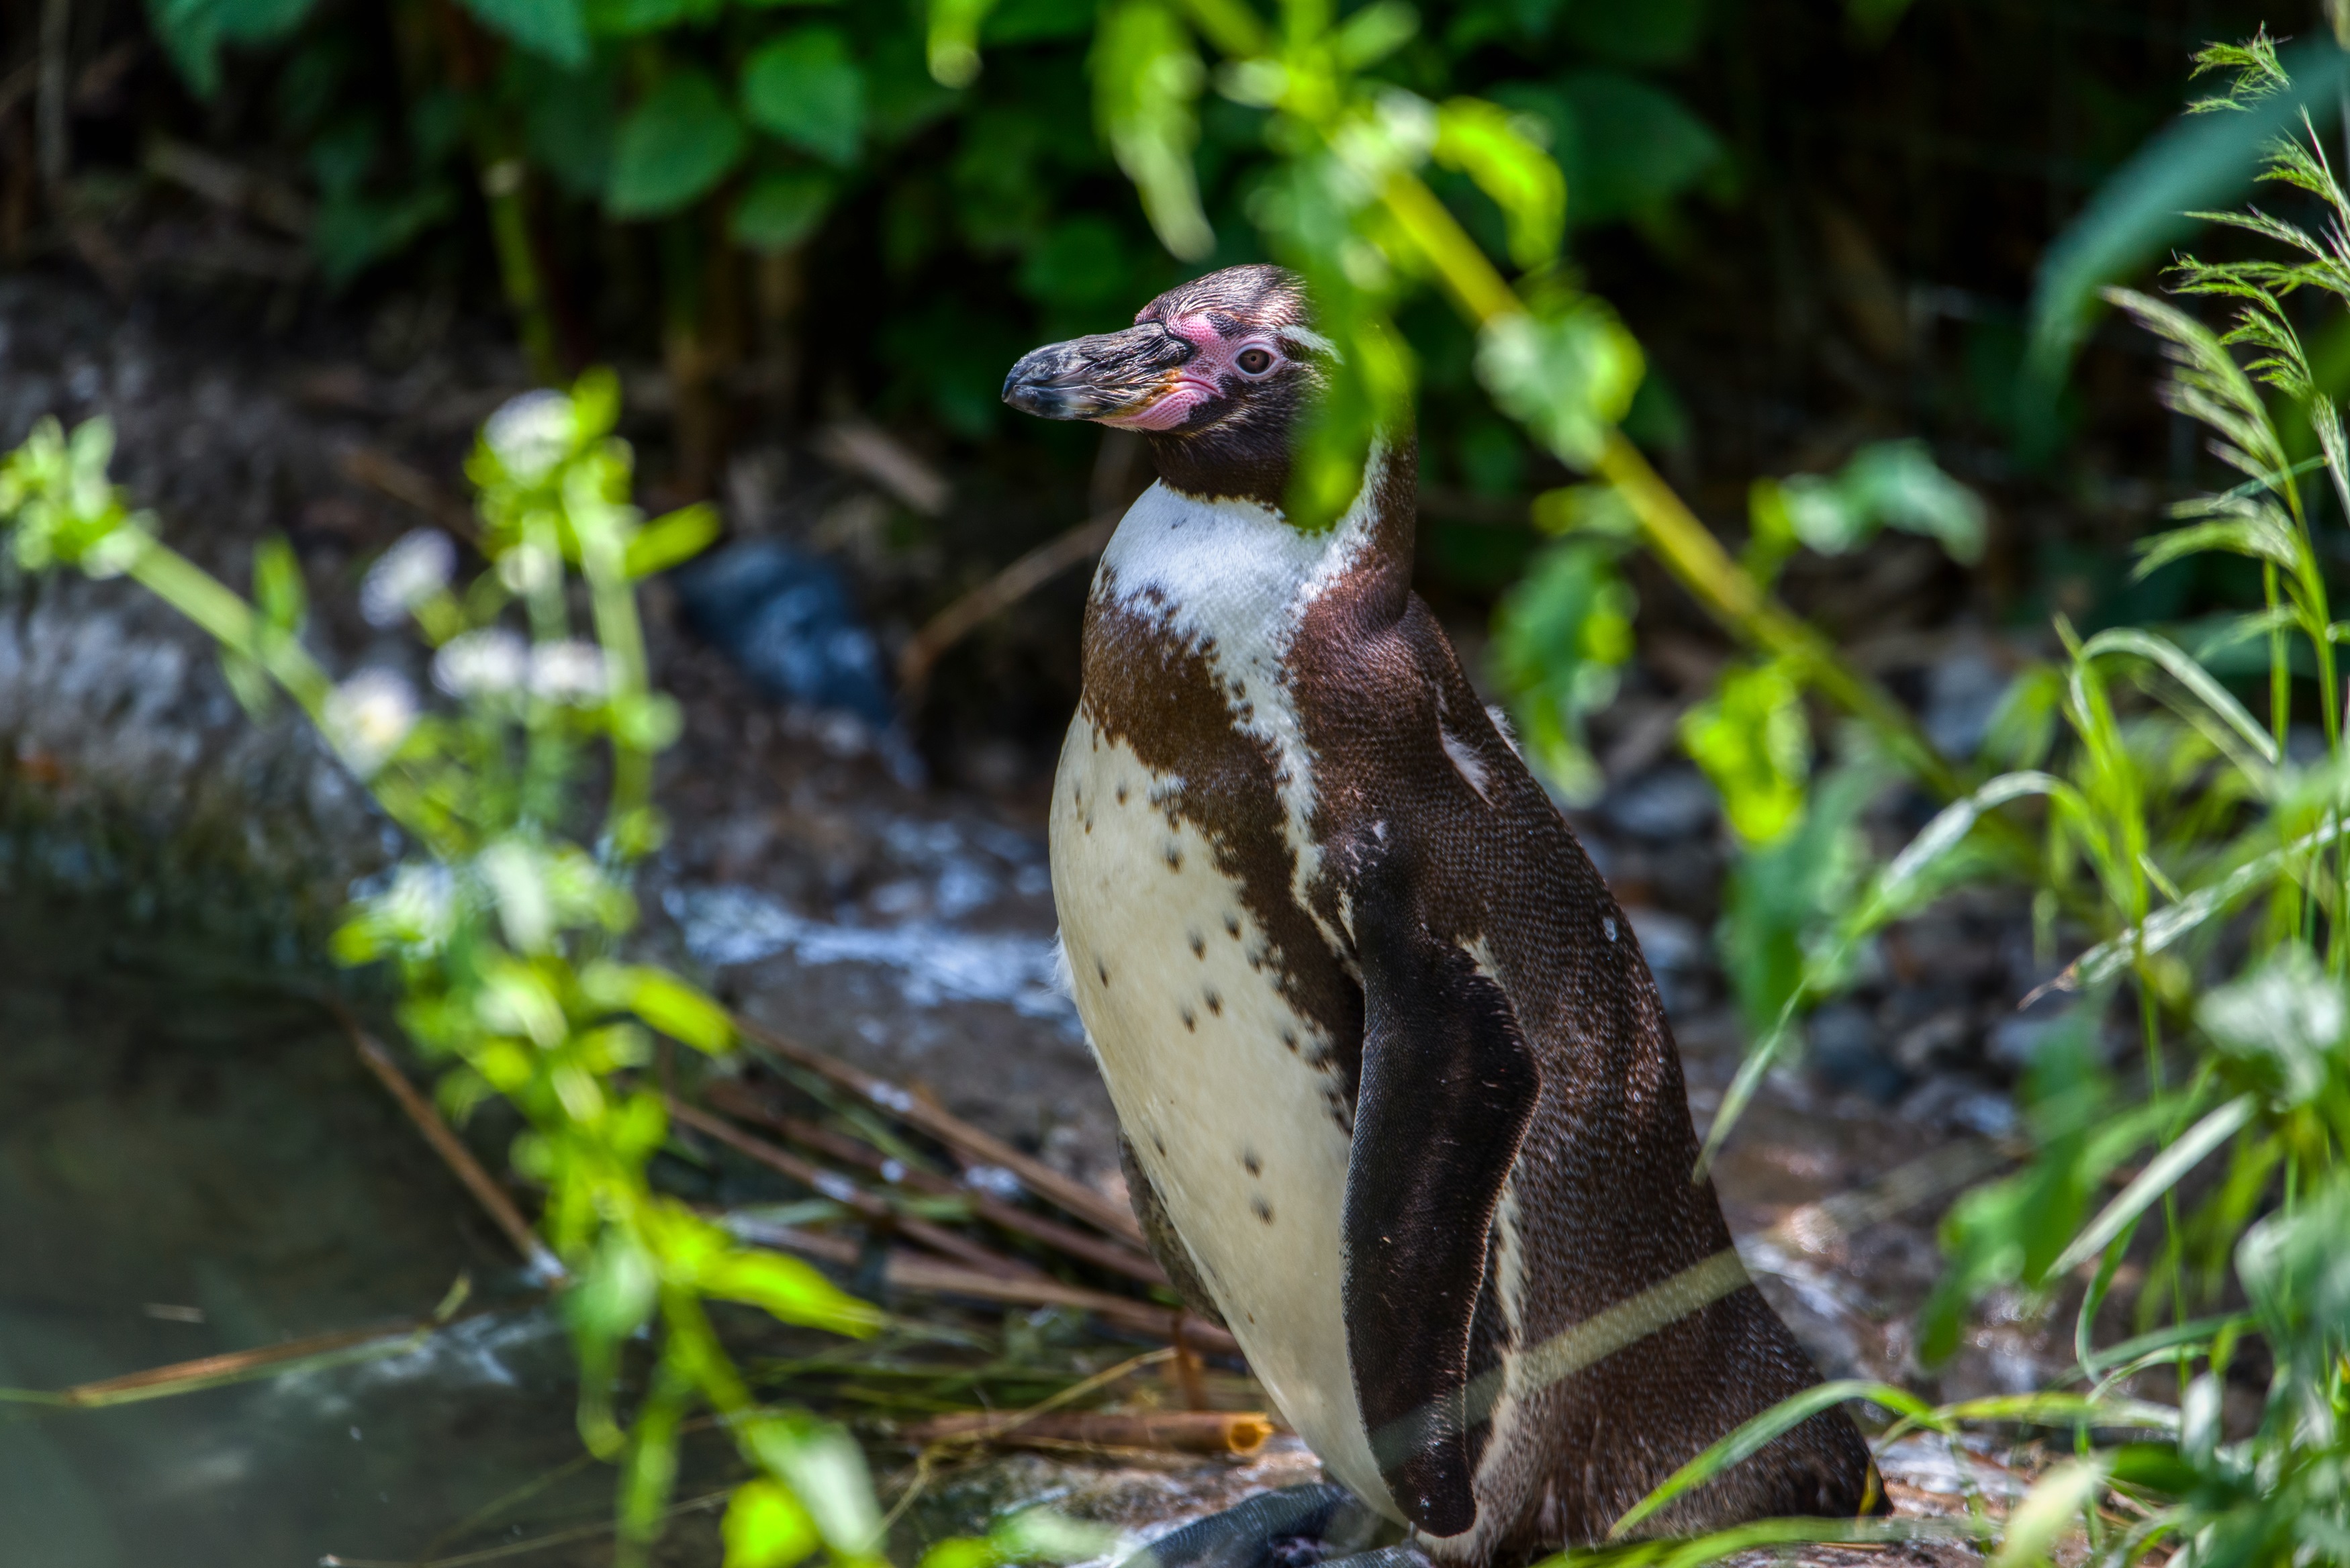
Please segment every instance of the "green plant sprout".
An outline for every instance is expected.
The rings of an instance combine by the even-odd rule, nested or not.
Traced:
[[[715,536],[715,517],[694,507],[647,523],[629,503],[631,452],[612,432],[619,412],[617,379],[592,372],[567,392],[534,391],[508,403],[486,422],[466,468],[478,492],[480,573],[458,581],[456,544],[438,531],[411,533],[380,557],[363,584],[361,610],[378,627],[411,626],[431,650],[432,702],[399,670],[378,664],[335,680],[301,642],[306,605],[300,571],[282,540],[257,548],[249,602],[171,548],[107,476],[113,436],[102,419],[66,434],[49,420],[0,465],[0,522],[18,566],[130,577],[213,637],[233,690],[254,710],[284,692],[407,838],[408,855],[352,905],[330,948],[340,964],[390,963],[400,981],[400,1025],[427,1059],[446,1064],[438,1097],[458,1117],[495,1094],[525,1118],[512,1158],[546,1194],[538,1274],[559,1293],[581,1368],[579,1430],[593,1453],[618,1462],[621,1562],[641,1562],[671,1498],[681,1423],[696,1405],[715,1412],[756,1474],[733,1495],[724,1524],[727,1568],[786,1568],[820,1551],[841,1568],[877,1561],[879,1524],[860,1451],[841,1428],[755,1400],[708,1319],[706,1301],[745,1302],[791,1324],[864,1336],[880,1318],[800,1260],[747,1247],[648,1182],[647,1165],[668,1134],[662,1098],[636,1078],[660,1034],[714,1056],[734,1044],[726,1012],[676,974],[619,956],[637,917],[630,869],[664,835],[650,796],[652,758],[681,732],[676,704],[650,687],[635,594],[639,579],[687,558]],[[614,1407],[625,1345],[642,1333],[657,1346],[645,1395],[626,1424]],[[601,817],[579,838],[586,804],[600,792]]]

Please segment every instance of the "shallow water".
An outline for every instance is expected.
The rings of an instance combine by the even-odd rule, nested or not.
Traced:
[[[128,932],[114,910],[17,898],[0,907],[0,1386],[50,1389],[325,1333],[422,1318],[463,1274],[473,1282],[472,1317],[408,1354],[102,1409],[0,1408],[0,1559],[66,1568],[307,1564],[330,1552],[360,1559],[411,1558],[484,1504],[577,1459],[567,1343],[510,1254],[318,1010],[267,979],[225,975]],[[609,1471],[586,1466],[500,1521],[500,1532],[609,1516]]]

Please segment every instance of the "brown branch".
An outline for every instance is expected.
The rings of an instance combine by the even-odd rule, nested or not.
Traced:
[[[899,659],[899,680],[908,703],[917,702],[938,659],[951,647],[988,619],[1071,567],[1095,558],[1105,549],[1120,514],[1109,512],[1076,525],[1015,559],[985,582],[959,597],[930,618],[906,645]]]
[[[986,1412],[941,1415],[900,1428],[898,1436],[917,1447],[943,1442],[986,1442],[1016,1447],[1082,1446],[1244,1456],[1255,1454],[1274,1433],[1274,1424],[1262,1413],[1185,1411],[1149,1411],[1130,1413],[1054,1412],[1022,1417]]]
[[[338,464],[348,478],[421,513],[463,539],[476,541],[478,536],[472,513],[462,501],[435,483],[428,475],[377,447],[355,446],[342,452]]]
[[[969,1202],[974,1217],[1043,1243],[1073,1257],[1123,1274],[1150,1286],[1169,1283],[1163,1271],[1149,1256],[965,1188],[927,1170],[904,1167],[893,1179],[914,1190],[938,1196],[953,1196]],[[706,1091],[705,1097],[728,1116],[764,1126],[835,1159],[879,1173],[896,1162],[852,1137],[775,1111],[760,1102],[754,1093],[740,1085],[721,1080]]]
[[[1180,1316],[1183,1340],[1191,1346],[1222,1355],[1238,1355],[1240,1347],[1227,1331],[1171,1309],[1099,1291],[1067,1285],[1045,1277],[1006,1279],[895,1251],[887,1259],[884,1279],[893,1288],[966,1296],[976,1299],[1029,1305],[1061,1305],[1089,1312],[1118,1327],[1147,1336],[1171,1340]],[[861,1253],[856,1241],[735,1218],[729,1225],[742,1239],[846,1267],[858,1264]]]
[[[826,1077],[936,1138],[974,1162],[997,1165],[1012,1171],[1032,1192],[1110,1234],[1140,1248],[1145,1241],[1133,1216],[1122,1206],[936,1106],[887,1081],[736,1014],[731,1019],[738,1032],[789,1061]]]
[[[386,1087],[446,1164],[518,1251],[531,1269],[553,1287],[568,1282],[565,1268],[532,1229],[508,1195],[447,1125],[432,1103],[410,1082],[389,1052],[338,1004],[330,1003],[349,1034],[360,1059]]]
[[[882,1198],[849,1185],[841,1177],[738,1128],[730,1123],[665,1096],[672,1117],[847,1207],[864,1218],[947,1257],[954,1258],[985,1272],[1006,1278],[1045,1278],[1043,1272],[1025,1262],[1006,1256],[935,1223],[898,1211]]]

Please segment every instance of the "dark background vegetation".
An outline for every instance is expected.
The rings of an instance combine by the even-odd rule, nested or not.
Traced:
[[[1189,269],[1164,254],[1096,132],[1083,62],[1095,14],[1084,0],[1005,0],[984,28],[985,69],[960,93],[926,72],[920,15],[899,2],[767,9],[616,0],[586,8],[592,47],[567,74],[444,0],[73,0],[65,9],[68,161],[44,170],[39,118],[42,27],[59,0],[20,0],[0,28],[0,265],[82,272],[146,310],[218,332],[224,353],[258,338],[385,375],[444,342],[515,343],[482,171],[506,159],[527,168],[515,202],[546,296],[553,367],[629,366],[634,424],[657,500],[725,493],[729,469],[778,489],[785,527],[821,512],[827,471],[804,446],[811,430],[846,416],[877,421],[952,478],[957,498],[941,517],[897,511],[854,566],[871,617],[898,638],[983,574],[1087,514],[1089,493],[1139,478],[1096,472],[1096,432],[1014,420],[993,396],[1004,366],[1035,342],[1113,325]],[[2196,450],[2150,399],[2151,349],[2109,327],[2086,354],[2055,422],[2019,415],[2014,383],[2036,259],[2104,177],[2178,109],[2195,47],[2251,33],[2267,14],[2252,5],[1951,0],[1842,6],[1817,0],[1489,0],[1427,8],[1420,34],[1387,68],[1419,91],[1483,90],[1547,119],[1569,181],[1574,260],[1636,329],[1655,368],[1630,426],[1707,516],[1735,535],[1752,476],[1833,467],[1865,440],[1916,432],[1995,503],[1989,562],[1967,575],[1920,540],[1799,567],[1790,596],[1844,639],[1884,638],[1953,617],[2040,625],[2058,607],[2090,625],[2189,610],[2181,573],[2127,589],[2122,554]],[[1432,296],[1406,318],[1423,361],[1423,587],[1459,627],[1478,624],[1534,545],[1524,502],[1564,476],[1475,392],[1467,330]],[[814,26],[843,38],[862,88],[861,122],[846,140],[754,129],[722,175],[665,209],[616,184],[613,145],[633,110],[697,67],[723,81],[763,39]],[[1074,692],[1074,572],[950,658],[921,723],[927,748],[949,762],[979,734],[1048,746]],[[1210,95],[1200,162],[1221,264],[1246,256],[1259,115]],[[1646,640],[1711,641],[1696,611],[1653,575],[1640,581]],[[1498,237],[1498,215],[1461,181],[1446,196]]]

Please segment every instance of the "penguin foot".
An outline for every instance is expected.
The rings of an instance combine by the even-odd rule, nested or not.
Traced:
[[[1393,1527],[1340,1486],[1310,1484],[1280,1489],[1253,1496],[1229,1510],[1178,1529],[1125,1560],[1118,1568],[1314,1568],[1345,1559],[1351,1568],[1425,1568],[1426,1559],[1410,1546],[1371,1549],[1373,1542]]]

